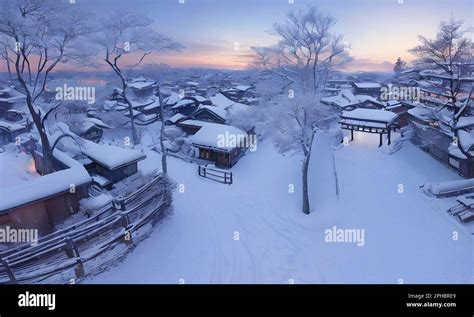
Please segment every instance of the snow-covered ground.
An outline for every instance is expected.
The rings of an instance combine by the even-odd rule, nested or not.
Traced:
[[[408,142],[396,154],[388,155],[385,148],[377,148],[378,135],[356,134],[355,143],[333,150],[334,139],[325,135],[316,138],[310,170],[310,193],[313,212],[308,216],[301,213],[300,163],[297,157],[286,157],[279,155],[268,141],[259,142],[257,151],[248,153],[233,169],[234,185],[223,185],[197,176],[197,166],[169,157],[169,173],[179,186],[174,196],[174,214],[155,228],[149,238],[139,244],[121,264],[85,281],[89,283],[423,283],[473,283],[473,240],[469,230],[446,213],[446,209],[454,204],[454,199],[438,199],[426,196],[418,189],[424,182],[460,179],[457,175]],[[363,229],[365,238],[362,246],[352,243],[325,243],[325,230],[334,227],[341,229]],[[337,187],[335,179],[334,165],[337,172]]]

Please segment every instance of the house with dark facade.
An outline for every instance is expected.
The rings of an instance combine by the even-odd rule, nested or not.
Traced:
[[[372,82],[353,82],[352,84],[354,92],[354,94],[359,95],[368,95],[376,98],[380,96],[381,92],[382,85],[380,83]]]
[[[232,126],[207,122],[202,122],[201,126],[195,134],[190,137],[193,147],[197,150],[196,157],[209,161],[214,163],[216,167],[227,169],[232,167],[242,157],[249,146],[247,133],[237,128]]]

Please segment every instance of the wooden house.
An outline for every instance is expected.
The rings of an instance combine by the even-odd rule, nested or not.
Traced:
[[[79,210],[79,200],[88,196],[88,189],[91,182],[91,178],[85,169],[79,164],[59,150],[55,150],[54,155],[56,159],[62,162],[68,168],[56,171],[50,174],[38,177],[11,187],[4,187],[0,192],[0,226],[7,226],[18,229],[37,229],[40,235],[44,235],[52,232],[55,225],[59,224]],[[34,161],[41,164],[41,156]],[[39,152],[35,152],[39,156]]]
[[[199,102],[194,98],[188,97],[184,97],[184,98],[177,102],[176,105],[172,106],[173,113],[180,113],[186,115],[190,115],[196,111],[199,106]]]
[[[353,84],[354,94],[367,95],[374,97],[379,97],[381,93],[381,90],[382,86],[380,83],[370,82],[354,82]]]
[[[196,133],[203,125],[204,123],[203,121],[193,120],[185,120],[177,123],[177,126],[181,128],[187,135],[192,135]]]
[[[102,144],[98,144],[91,142],[87,142],[82,148],[82,152],[94,162],[94,168],[90,171],[104,177],[113,183],[117,182],[125,178],[138,172],[138,162],[146,158],[145,154],[136,150],[120,148],[120,147]]]
[[[111,129],[111,127],[106,124],[101,120],[97,118],[87,118],[78,124],[80,125],[72,126],[71,131],[83,138],[89,140],[93,141],[97,141],[101,139],[103,133],[103,129]]]
[[[4,116],[5,112],[13,108],[13,107],[16,103],[24,101],[26,99],[25,95],[22,94],[12,88],[5,88],[1,90],[0,91],[0,117]]]
[[[220,124],[224,124],[226,122],[227,116],[227,111],[224,109],[220,108],[216,106],[201,106],[191,117],[191,119],[196,120],[216,123]]]
[[[133,93],[138,97],[143,97],[150,96],[156,93],[157,87],[157,83],[154,81],[149,81],[142,77],[140,77],[136,79],[129,83],[127,87],[130,88]]]
[[[4,144],[13,143],[19,135],[28,131],[28,127],[26,125],[22,124],[15,123],[11,123],[1,120],[0,121],[0,145]]]
[[[192,146],[197,150],[196,156],[200,158],[214,163],[218,167],[227,169],[233,167],[244,154],[249,145],[248,142],[248,136],[244,131],[232,126],[207,122],[202,122],[198,131],[193,135],[191,137]]]
[[[223,90],[221,93],[231,100],[235,102],[239,102],[246,98],[254,97],[254,95],[252,92],[253,87],[252,86],[244,85],[239,85],[232,87],[229,89]]]

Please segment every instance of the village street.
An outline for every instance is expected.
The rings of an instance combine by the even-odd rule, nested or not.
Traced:
[[[472,234],[444,211],[453,205],[454,199],[442,200],[425,196],[418,187],[426,182],[455,180],[461,178],[407,141],[397,153],[389,155],[386,148],[377,148],[378,136],[356,133],[355,141],[346,146],[338,146],[333,157],[333,140],[327,136],[316,137],[310,169],[310,195],[313,212],[308,216],[301,212],[300,177],[301,165],[298,157],[281,156],[267,139],[259,142],[256,152],[250,152],[233,167],[234,185],[225,185],[197,176],[197,166],[174,158],[169,159],[169,173],[178,186],[174,196],[174,213],[156,227],[149,238],[140,243],[122,263],[97,276],[86,279],[86,283],[348,283],[470,283],[474,281],[472,267],[473,258]],[[363,229],[365,237],[363,245],[352,243],[325,243],[325,230],[335,228]],[[458,232],[458,240],[453,239],[454,231]],[[337,186],[335,180],[334,165],[337,172]]]

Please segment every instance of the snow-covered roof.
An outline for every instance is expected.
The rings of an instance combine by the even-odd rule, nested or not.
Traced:
[[[221,118],[224,119],[228,118],[227,117],[227,111],[223,109],[216,106],[205,106],[201,105],[199,109],[199,110],[204,109],[205,109],[215,114]]]
[[[457,128],[463,128],[467,127],[474,126],[474,116],[470,116],[466,117],[462,116],[464,117],[460,117],[456,125]]]
[[[97,124],[89,120],[83,120],[78,127],[74,127],[73,130],[81,135],[86,133],[89,130],[94,127],[102,127],[102,125]],[[104,128],[105,126],[109,127],[108,126],[104,124]]]
[[[166,97],[164,100],[165,105],[173,105],[175,104],[181,99],[179,94],[172,92],[170,96]]]
[[[383,106],[383,104],[375,98],[371,96],[362,94],[354,95],[351,91],[347,89],[342,89],[338,94],[334,96],[330,96],[321,98],[321,101],[325,103],[335,105],[342,108],[352,105],[355,105],[369,101],[370,102]]]
[[[168,121],[174,124],[180,120],[185,118],[186,117],[185,115],[180,113],[177,113],[171,117],[166,121]]]
[[[419,119],[425,121],[429,120],[433,118],[433,114],[432,109],[429,108],[425,106],[417,106],[413,108],[408,110],[408,113],[414,117]]]
[[[380,83],[372,82],[353,82],[354,86],[361,89],[374,89],[381,88],[381,84]]]
[[[133,109],[133,117],[135,117],[141,114],[141,112],[137,110]],[[127,107],[126,109],[127,110],[124,114],[125,116],[130,117],[130,110],[129,112]]]
[[[201,122],[201,128],[193,135],[190,138],[194,146],[203,146],[215,148],[228,151],[242,145],[237,143],[233,144],[231,142],[224,142],[220,141],[227,135],[236,138],[240,138],[243,140],[247,135],[245,132],[235,127],[229,125],[219,124],[207,122]]]
[[[143,101],[131,101],[132,107],[135,108],[144,107],[154,103],[155,101],[155,99],[150,97],[150,98],[147,99]]]
[[[246,85],[240,85],[233,87],[235,90],[243,91],[246,91],[252,88],[252,86]]]
[[[193,126],[202,127],[205,122],[204,121],[196,120],[186,120],[181,122],[178,124]]]
[[[22,99],[26,99],[25,98],[24,96],[11,96],[13,97],[9,97],[5,98],[6,97],[0,98],[0,102],[5,102],[10,103],[15,102]]]
[[[105,100],[104,103],[104,109],[109,110],[110,110],[114,109],[117,104],[117,101],[115,100]]]
[[[216,106],[221,107],[224,109],[226,109],[230,106],[234,104],[235,102],[229,99],[221,93],[219,93],[214,96],[210,97],[211,102]]]
[[[0,129],[4,129],[9,131],[10,132],[20,131],[26,128],[26,126],[21,124],[13,123],[9,123],[2,120],[0,120]]]
[[[181,99],[177,104],[172,107],[174,109],[176,109],[187,106],[187,105],[195,103],[195,101],[191,99]]]
[[[146,111],[159,108],[160,106],[159,98],[158,100],[157,98],[154,102],[144,107],[143,110],[147,110]]]
[[[251,107],[245,104],[240,103],[236,102],[238,103],[235,103],[226,109],[229,111],[233,113],[237,112],[246,111],[250,109]]]
[[[10,210],[52,197],[70,190],[71,185],[80,186],[91,182],[91,177],[83,166],[56,148],[53,154],[58,159],[68,166],[69,168],[29,180],[10,187],[3,187],[0,191],[0,213],[9,212]]]
[[[389,111],[384,110],[368,109],[358,108],[351,111],[343,111],[342,117],[346,119],[353,120],[365,121],[369,121],[373,120],[382,122],[386,124],[392,123],[398,116],[396,113]]]
[[[152,81],[147,81],[143,82],[141,81],[139,82],[133,82],[128,84],[128,87],[139,90],[146,89],[151,87],[156,83]]]
[[[146,158],[145,154],[137,150],[120,148],[120,147],[103,144],[98,144],[89,141],[85,141],[85,145],[81,148],[82,152],[95,162],[105,167],[110,170],[113,170],[137,161],[142,160]]]

